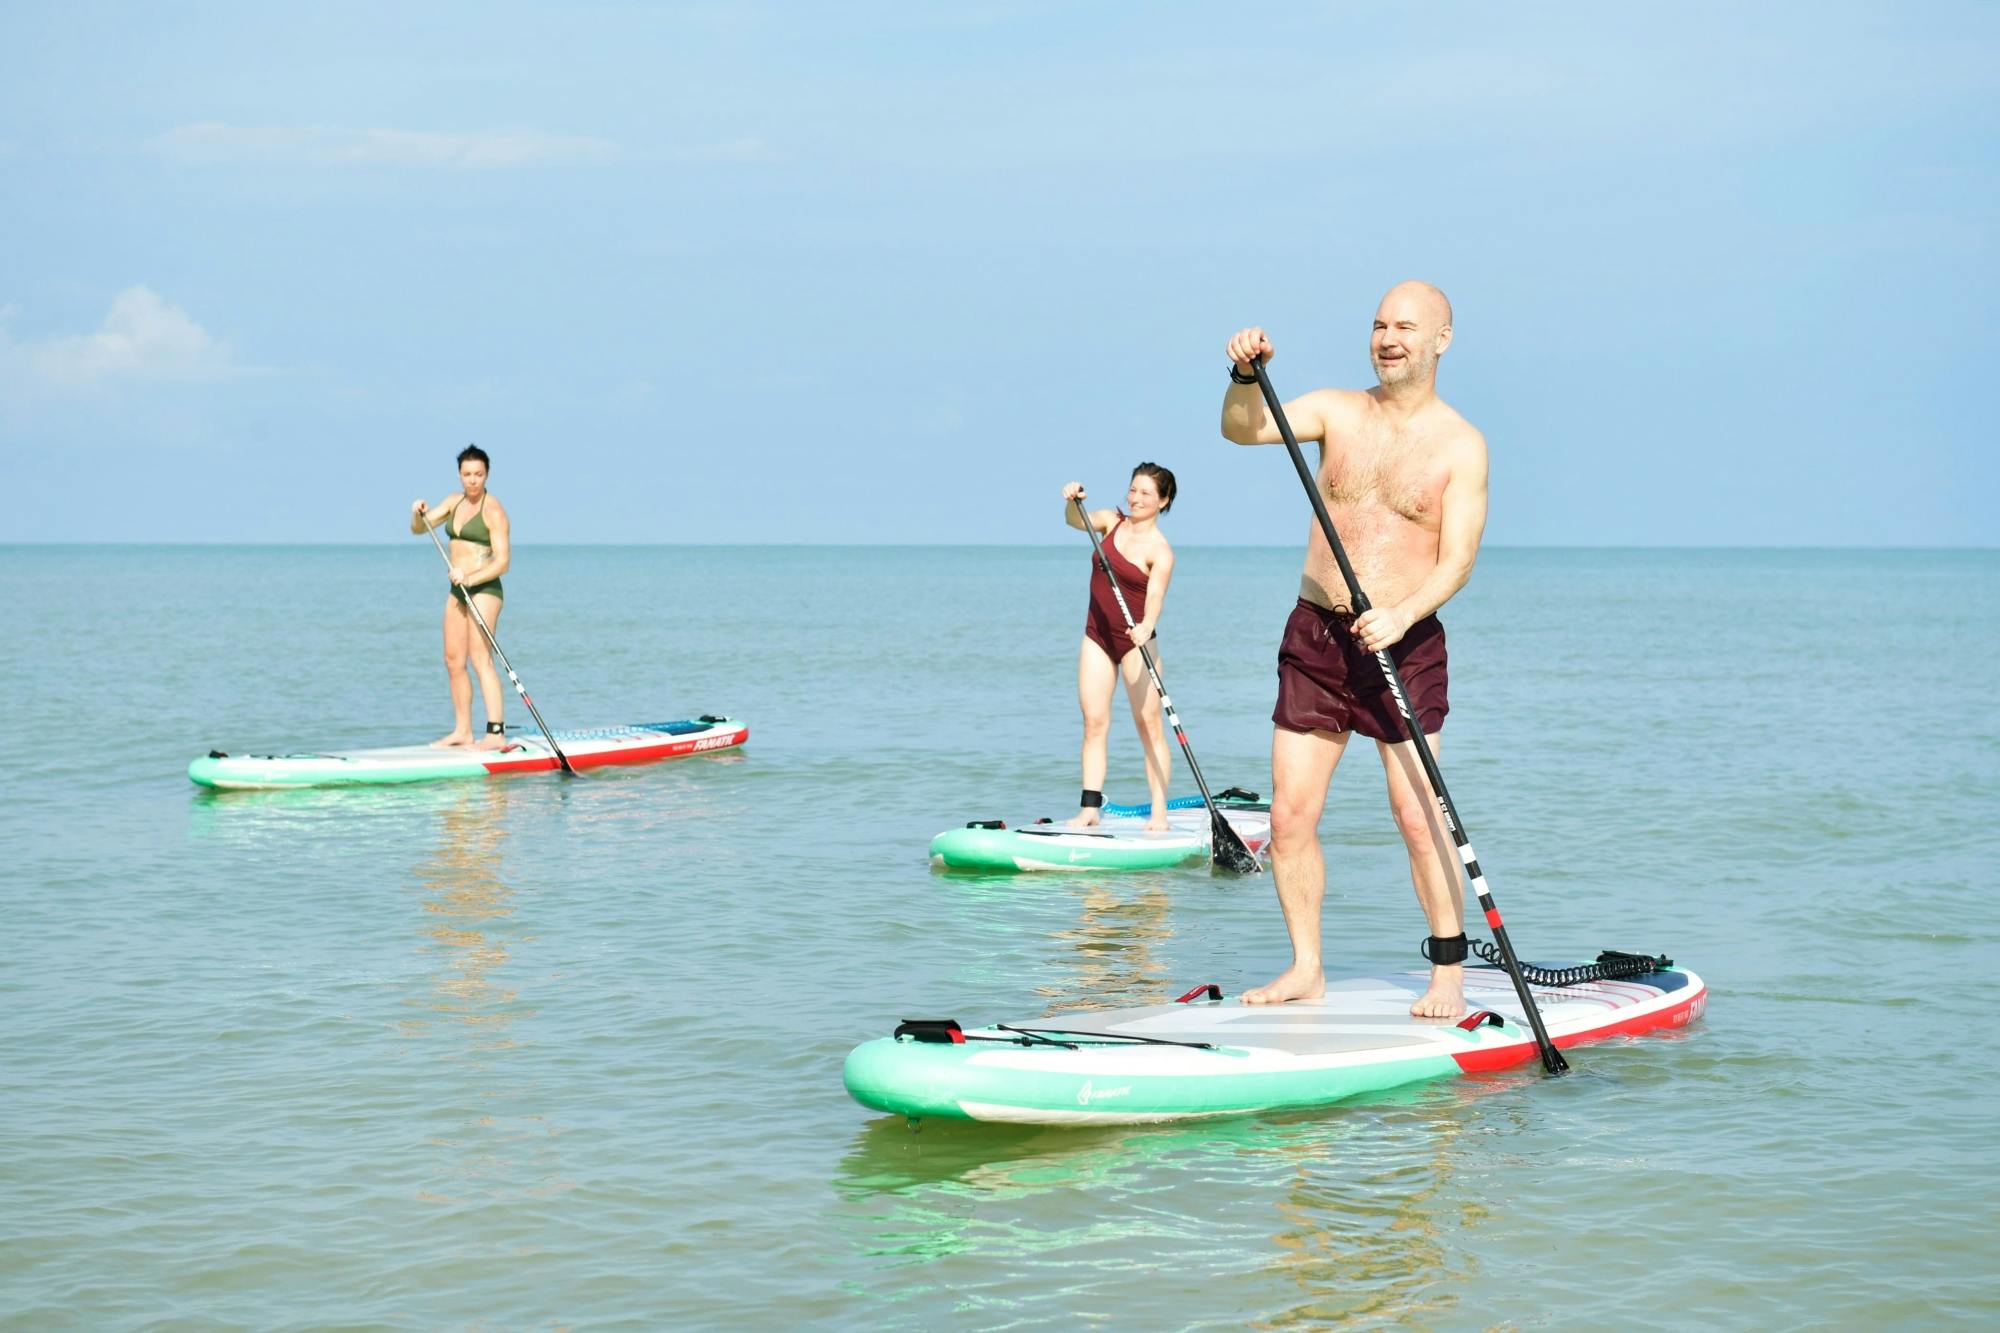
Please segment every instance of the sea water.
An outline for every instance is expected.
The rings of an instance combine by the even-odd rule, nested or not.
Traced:
[[[1708,1015],[1692,1029],[1577,1049],[1564,1079],[1526,1069],[1417,1087],[1317,1111],[1154,1128],[1030,1129],[882,1117],[849,1101],[839,1079],[846,1051],[911,1016],[986,1022],[1263,982],[1288,958],[1269,877],[938,874],[924,856],[931,835],[969,819],[1068,815],[1078,786],[1074,670],[1090,555],[1085,548],[519,548],[499,636],[551,725],[564,728],[730,712],[751,723],[744,750],[639,768],[369,790],[210,794],[183,776],[197,753],[406,744],[447,730],[438,563],[418,542],[401,548],[0,547],[0,681],[8,711],[0,815],[0,1324],[9,1328],[1269,1327],[1736,1327],[1988,1323],[2000,1318],[1990,902],[2000,850],[2000,552],[1491,550],[1447,613],[1453,686],[1442,764],[1523,956],[1567,960],[1607,948],[1667,952],[1709,981]],[[1275,644],[1297,587],[1294,549],[1183,549],[1160,631],[1165,670],[1210,783],[1266,790]],[[1366,743],[1343,761],[1326,814],[1328,967],[1337,974],[1415,967],[1423,927]],[[1141,799],[1139,753],[1121,702],[1112,733],[1111,799]]]

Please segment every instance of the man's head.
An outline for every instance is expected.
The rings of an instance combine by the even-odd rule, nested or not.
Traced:
[[[1412,280],[1398,284],[1383,297],[1375,314],[1371,343],[1371,360],[1381,385],[1391,389],[1434,382],[1437,362],[1452,339],[1452,308],[1442,291],[1429,283]]]

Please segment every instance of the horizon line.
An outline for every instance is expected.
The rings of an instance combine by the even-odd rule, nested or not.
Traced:
[[[691,542],[539,542],[517,543],[517,549],[904,549],[1071,550],[1075,544],[1066,542],[869,542],[847,541]],[[1638,544],[1494,542],[1482,544],[1481,550],[1669,551],[1960,551],[1965,552],[2000,551],[2000,545],[1882,543],[1878,544],[1770,543],[1642,543]],[[0,540],[0,548],[84,548],[89,547],[230,549],[387,549],[404,545],[397,540],[299,542],[202,540],[109,541],[67,538],[39,540]],[[1178,542],[1178,549],[1225,550],[1303,550],[1304,543]]]

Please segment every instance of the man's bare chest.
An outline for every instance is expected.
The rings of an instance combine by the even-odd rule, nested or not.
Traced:
[[[1438,524],[1443,492],[1449,479],[1449,467],[1443,450],[1434,439],[1413,432],[1365,428],[1328,436],[1320,471],[1320,481],[1328,506],[1385,519],[1398,518],[1433,529]]]

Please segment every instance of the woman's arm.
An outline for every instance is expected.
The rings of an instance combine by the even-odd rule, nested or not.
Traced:
[[[1174,557],[1171,547],[1162,542],[1162,553],[1148,569],[1148,583],[1143,616],[1135,628],[1134,643],[1143,643],[1151,640],[1162,608],[1174,566]]]
[[[417,535],[446,521],[459,498],[455,496],[440,502],[438,507],[434,508],[427,505],[421,498],[413,502],[410,530],[412,535]]]
[[[503,506],[489,496],[484,511],[491,542],[491,554],[475,568],[477,576],[467,580],[468,584],[488,582],[500,577],[509,569],[511,554],[510,523]]]
[[[1081,483],[1071,482],[1063,487],[1064,517],[1067,525],[1080,531],[1084,530],[1084,525],[1078,519],[1078,505],[1071,501],[1081,501],[1087,497]],[[1100,533],[1108,532],[1115,523],[1118,514],[1113,510],[1088,511],[1091,526]]]

